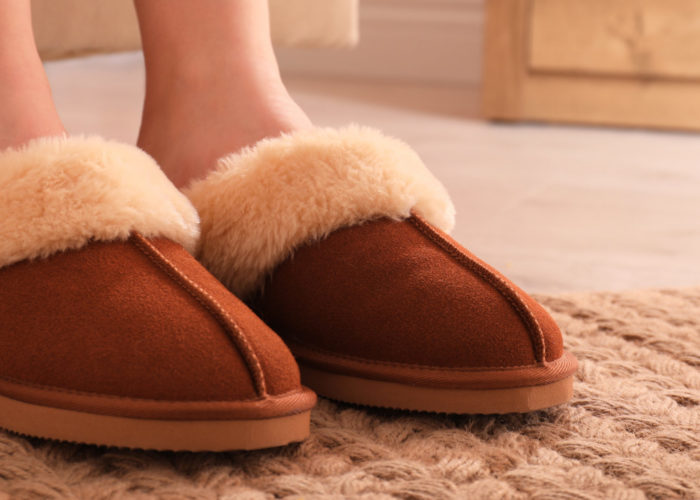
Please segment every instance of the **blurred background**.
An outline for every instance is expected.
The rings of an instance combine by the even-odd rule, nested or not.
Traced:
[[[546,292],[688,286],[700,284],[700,98],[700,3],[695,0],[330,0],[271,0],[271,23],[282,73],[292,95],[318,125],[339,125],[355,122],[378,127],[412,145],[449,190],[459,211],[454,236],[467,247],[530,292]],[[70,133],[97,134],[135,143],[144,88],[144,71],[135,16],[131,0],[33,0],[35,31],[61,115]]]

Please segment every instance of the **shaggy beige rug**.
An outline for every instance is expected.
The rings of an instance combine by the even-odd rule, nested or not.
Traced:
[[[47,442],[0,434],[0,489],[10,498],[172,499],[261,498],[394,498],[417,499],[469,498],[612,499],[673,498],[700,498],[700,290],[583,294],[541,298],[566,332],[566,345],[581,360],[575,396],[570,405],[524,415],[490,416],[439,416],[357,408],[322,400],[314,414],[312,436],[306,443],[281,449],[244,453],[210,454],[135,452]]]

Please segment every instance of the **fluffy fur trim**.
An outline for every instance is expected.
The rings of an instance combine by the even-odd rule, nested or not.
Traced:
[[[371,128],[352,126],[342,129],[312,129],[261,141],[253,147],[220,159],[216,170],[205,179],[194,183],[185,191],[200,213],[202,237],[198,256],[205,266],[235,293],[244,298],[260,289],[267,275],[300,245],[321,239],[337,229],[381,217],[406,218],[414,210],[439,228],[449,232],[454,225],[454,208],[444,187],[428,170],[415,152],[406,144]]]
[[[89,240],[108,241],[127,238],[132,231],[137,231],[148,237],[162,236],[178,242],[193,253],[198,239],[198,216],[188,199],[172,185],[152,158],[135,147],[94,137],[86,138],[53,137],[36,139],[21,147],[0,152],[0,268],[25,259],[43,258],[60,251],[82,248]]]

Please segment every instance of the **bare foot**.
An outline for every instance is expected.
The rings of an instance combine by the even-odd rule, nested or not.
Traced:
[[[52,102],[48,85],[44,89],[42,85],[35,86],[36,81],[28,85],[11,85],[7,82],[0,82],[0,130],[0,151],[10,147],[17,147],[37,137],[63,135],[65,131]]]
[[[179,75],[173,78],[165,88],[149,93],[145,103],[138,145],[156,159],[166,174],[177,187],[185,187],[193,180],[204,177],[216,164],[216,160],[229,153],[235,152],[264,138],[277,136],[285,132],[311,127],[311,121],[289,95],[278,76],[251,74],[257,70],[248,70],[245,76],[240,72],[233,72],[230,68],[210,76],[200,75]]]
[[[138,145],[155,158],[172,181],[179,187],[184,187],[195,179],[203,177],[214,167],[217,159],[262,139],[311,126],[310,120],[288,94],[281,80],[269,33],[269,17],[267,3],[256,0],[244,0],[213,2],[192,2],[188,0],[137,0],[135,4],[140,22],[146,66],[146,96]]]

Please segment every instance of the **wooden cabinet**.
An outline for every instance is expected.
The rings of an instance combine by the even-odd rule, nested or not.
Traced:
[[[517,121],[526,120],[700,130],[700,0],[487,0],[484,63],[483,111],[486,118]]]

